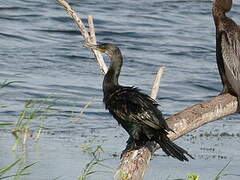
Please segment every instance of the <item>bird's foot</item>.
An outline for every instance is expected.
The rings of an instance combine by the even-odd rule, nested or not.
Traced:
[[[126,147],[122,152],[120,158],[121,160],[124,154],[133,150],[136,150],[139,146],[138,147],[134,141],[129,139],[127,142],[127,146]]]

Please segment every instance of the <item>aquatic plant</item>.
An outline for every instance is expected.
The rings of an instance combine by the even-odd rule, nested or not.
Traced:
[[[10,82],[4,81],[4,82],[0,84],[0,90],[5,87],[6,87],[11,84],[15,82],[16,81],[12,81]],[[13,125],[13,123],[9,123],[3,122],[5,123],[0,123],[0,127],[11,125]],[[2,105],[0,105],[0,110],[1,108],[5,108],[8,106]],[[0,94],[1,97],[3,94]]]
[[[8,86],[13,83],[17,82],[18,81],[13,81],[7,82],[9,81],[5,81],[0,84],[0,89],[1,89]]]
[[[192,173],[187,175],[187,180],[199,180],[199,175]]]
[[[14,81],[10,82],[5,81],[1,83],[0,86],[0,90],[5,87],[13,83],[13,82]],[[10,125],[5,123],[0,123],[0,127],[2,125]],[[6,106],[2,105],[0,105],[0,108],[6,108]],[[0,94],[1,97],[3,94]]]
[[[12,150],[16,150],[16,148],[20,141],[21,141],[23,145],[25,145],[27,141],[28,137],[32,137],[33,133],[30,122],[35,121],[39,123],[39,128],[37,132],[37,134],[34,141],[38,141],[42,132],[44,128],[44,122],[47,118],[50,111],[55,110],[52,105],[47,104],[47,102],[49,98],[42,100],[30,100],[25,103],[23,111],[20,114],[14,128],[13,127],[12,133],[16,138],[16,142]]]
[[[214,180],[218,180],[223,176],[225,175],[223,174],[222,174],[230,164],[231,161],[229,161],[218,173],[214,179]]]
[[[35,162],[36,163],[32,163],[23,167],[22,168],[20,163],[22,160],[21,158],[17,160],[8,166],[5,167],[0,169],[0,180],[2,179],[13,178],[15,179],[13,180],[19,180],[21,176],[31,175],[29,174],[31,173],[29,173],[24,172],[35,164],[37,163]],[[18,165],[20,164],[20,168],[18,168],[17,172],[13,174],[10,174],[9,176],[10,171],[14,169]]]
[[[83,152],[87,153],[91,159],[85,166],[85,167],[82,173],[78,178],[78,180],[86,180],[89,176],[94,174],[95,173],[114,173],[111,167],[104,164],[102,163],[108,159],[102,159],[101,156],[104,151],[103,150],[102,146],[100,145],[93,146],[93,141],[94,143],[95,139],[91,139],[86,142],[86,143],[81,146]],[[95,167],[96,169],[96,166],[101,166],[108,169],[110,169],[112,170],[102,171],[94,170]]]
[[[200,176],[194,173],[190,173],[192,174],[188,174],[186,179],[185,178],[181,178],[175,179],[174,180],[201,180],[199,178]]]
[[[238,177],[236,176],[240,177],[240,175],[236,174],[223,174],[224,172],[229,166],[231,162],[231,159],[218,173],[214,179],[215,180],[219,180],[224,176],[235,176]]]
[[[13,123],[0,123],[0,127],[9,126],[9,125],[13,125]]]
[[[95,101],[95,97],[92,97],[85,105],[80,111],[79,114],[78,113],[75,117],[74,115],[70,121],[71,122],[73,123],[79,121],[82,117],[87,108]]]

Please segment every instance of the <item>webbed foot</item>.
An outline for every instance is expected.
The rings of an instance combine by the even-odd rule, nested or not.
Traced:
[[[135,142],[133,138],[129,137],[128,141],[127,139],[127,144],[126,148],[122,151],[120,158],[122,158],[124,154],[130,151],[137,149],[138,147]]]

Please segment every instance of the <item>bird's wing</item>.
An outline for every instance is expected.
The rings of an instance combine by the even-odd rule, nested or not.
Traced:
[[[240,33],[239,31],[237,32],[228,33],[222,32],[221,37],[222,56],[224,60],[225,68],[228,68],[232,75],[235,80],[240,79]]]
[[[146,125],[151,127],[155,129],[159,129],[161,128],[168,129],[162,114],[160,110],[157,109],[157,102],[147,95],[138,91],[136,88],[128,87],[122,87],[114,92],[109,98],[105,101],[106,107],[114,116],[118,121],[121,120],[121,121],[137,123]]]

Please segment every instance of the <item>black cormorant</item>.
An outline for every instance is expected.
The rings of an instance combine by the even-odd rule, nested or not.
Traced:
[[[187,151],[175,144],[167,137],[168,131],[172,131],[166,123],[161,111],[157,108],[158,104],[156,101],[147,95],[139,91],[137,88],[124,86],[119,85],[118,80],[122,65],[123,59],[120,49],[116,46],[112,44],[106,43],[97,45],[87,44],[85,46],[99,51],[106,54],[110,57],[111,61],[108,71],[104,77],[103,86],[103,90],[104,96],[103,101],[106,107],[113,116],[122,127],[127,131],[130,136],[131,141],[134,141],[135,147],[143,146],[146,142],[153,141],[157,142],[161,147],[166,154],[178,159],[181,161],[189,161],[185,155],[185,154],[192,158],[193,158]]]
[[[222,93],[229,93],[238,97],[238,112],[240,109],[240,53],[240,27],[230,18],[226,16],[226,13],[230,11],[232,7],[232,0],[214,0],[213,5],[212,12],[216,28],[216,54],[218,67],[221,78],[223,84],[223,88]]]

